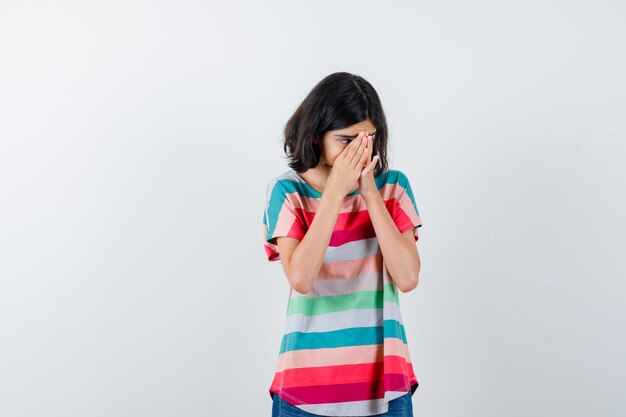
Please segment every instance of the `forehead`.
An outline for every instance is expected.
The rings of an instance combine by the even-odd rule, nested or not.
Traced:
[[[376,129],[374,124],[372,123],[370,119],[366,120],[344,128],[332,131],[335,134],[344,134],[353,135],[357,134],[361,131],[366,131],[370,133]]]

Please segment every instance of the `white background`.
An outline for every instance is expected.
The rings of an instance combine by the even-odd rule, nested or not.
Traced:
[[[400,298],[413,365],[420,385],[413,399],[415,416],[621,416],[625,414],[626,218],[625,5],[618,1],[391,1],[242,2],[170,1],[0,1],[0,6],[0,413],[1,417],[221,416],[270,416],[271,404],[268,390],[276,364],[289,288],[280,263],[268,263],[262,247],[262,216],[267,180],[287,169],[280,139],[285,122],[314,85],[331,72],[346,71],[362,75],[378,89],[390,126],[390,167],[403,170],[410,179],[423,223],[418,244],[422,265],[419,287]]]

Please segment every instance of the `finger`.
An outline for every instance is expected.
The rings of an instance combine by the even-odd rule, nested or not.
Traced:
[[[371,162],[370,164],[369,162],[367,169],[368,169],[373,171],[378,163],[379,158],[378,155],[376,155]]]
[[[367,155],[366,160],[364,163],[364,165],[369,163],[371,160],[373,152],[373,138],[371,135],[367,135],[367,149],[366,151]]]
[[[367,156],[365,143],[361,143],[361,144],[354,154],[352,159],[351,162],[353,169],[356,165],[361,166],[364,160],[363,158]]]
[[[365,136],[365,132],[360,132],[356,138],[351,141],[350,145],[357,149],[363,143],[363,139]]]
[[[368,135],[368,161],[371,161],[371,159],[373,152],[373,137]]]
[[[364,146],[360,146],[359,149],[357,149],[350,162],[350,167],[354,169],[356,169],[358,166],[362,158],[365,148]]]
[[[363,137],[360,133],[357,138],[352,141],[347,149],[350,148],[345,157],[350,165],[355,164],[355,159],[360,157],[359,152],[363,146]]]
[[[365,177],[370,173],[371,169],[372,168],[368,165],[369,166],[365,167],[361,173],[361,177]]]
[[[358,164],[358,166],[362,169],[367,162],[369,157],[369,151],[365,151],[365,149],[362,155]]]
[[[371,168],[372,170],[375,169],[380,159],[378,155],[376,155],[367,165],[366,169],[370,169]]]
[[[375,168],[375,165],[372,165],[372,163],[369,163],[362,171],[360,177],[364,178],[369,175],[371,171]]]
[[[355,154],[358,150],[362,141],[362,136],[360,133],[356,138],[352,140],[340,155],[341,158],[345,159],[350,162],[351,162],[354,157]]]

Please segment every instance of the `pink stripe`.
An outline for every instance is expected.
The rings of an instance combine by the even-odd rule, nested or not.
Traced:
[[[407,363],[411,363],[411,359],[408,347],[409,346],[400,339],[392,337],[387,337],[389,338],[384,338],[385,352],[386,355],[395,355],[400,356],[406,359]]]
[[[382,254],[379,253],[374,255],[368,256],[361,258],[323,263],[318,274],[317,279],[325,280],[326,279],[349,278],[357,277],[366,274],[382,271]]]
[[[372,362],[379,362],[383,360],[382,355],[382,345],[364,345],[360,346],[351,346],[334,348],[306,349],[296,350],[285,352],[279,355],[277,363],[276,372],[281,372],[287,369],[306,367],[315,367]],[[401,339],[395,338],[384,338],[384,350],[386,355],[394,355],[402,357],[409,363],[411,362],[408,347]]]

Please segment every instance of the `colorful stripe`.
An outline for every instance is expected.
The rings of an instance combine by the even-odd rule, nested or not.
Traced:
[[[280,344],[276,369],[269,391],[270,395],[280,395],[284,400],[309,413],[331,416],[343,415],[367,416],[386,412],[390,401],[408,392],[412,395],[418,385],[412,364],[400,309],[399,290],[387,272],[379,245],[365,202],[357,190],[344,197],[321,268],[311,289],[306,295],[291,289],[286,313],[284,333]],[[320,203],[321,194],[310,186],[292,169],[269,181],[263,218],[264,247],[268,261],[280,261],[276,238],[286,236],[301,240],[310,226]],[[409,180],[400,170],[390,170],[374,179],[389,214],[401,233],[412,228],[416,242],[421,221]]]
[[[383,338],[392,337],[400,339],[405,343],[407,343],[404,326],[395,320],[384,320],[384,326],[366,327],[356,327],[325,332],[294,332],[284,335],[280,349],[280,353],[292,350],[308,349],[331,348],[362,345],[379,344],[383,343]]]

